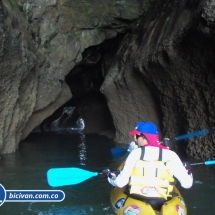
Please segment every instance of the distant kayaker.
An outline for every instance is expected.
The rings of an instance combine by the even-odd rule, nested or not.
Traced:
[[[130,153],[126,160],[123,168],[117,176],[110,172],[107,173],[109,183],[115,186],[120,187],[126,187],[125,191],[132,197],[137,199],[142,200],[150,204],[154,210],[159,210],[164,203],[173,196],[174,196],[173,187],[175,185],[175,181],[174,176],[179,181],[182,187],[187,189],[191,187],[193,183],[193,177],[189,165],[183,164],[178,155],[167,147],[159,143],[159,137],[156,125],[150,122],[138,122],[134,131],[129,132],[130,135],[134,136],[134,140],[138,147],[131,147]]]

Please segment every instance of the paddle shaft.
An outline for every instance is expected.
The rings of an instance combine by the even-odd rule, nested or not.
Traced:
[[[175,140],[179,141],[180,140],[187,139],[192,137],[201,136],[206,134],[210,132],[209,131],[208,129],[204,129],[202,130],[197,131],[190,133],[186,134],[175,137]]]
[[[187,139],[192,137],[201,136],[206,134],[210,132],[209,131],[208,129],[204,129],[202,130],[197,131],[190,133],[186,134],[175,137],[175,140],[179,141],[180,140]],[[127,149],[120,147],[115,147],[111,149],[111,152],[114,157],[117,158],[121,157],[125,155],[127,151]]]
[[[78,168],[72,167],[70,168],[53,168],[48,170],[47,173],[47,180],[49,185],[53,187],[63,186],[74,185],[82,182],[94,176],[98,176],[99,175],[104,174],[104,172],[98,172],[100,173],[94,172],[92,172]],[[210,160],[208,161],[200,162],[196,163],[192,163],[189,165],[203,165],[201,164],[207,165],[211,165],[215,164],[215,160]],[[116,171],[110,171],[115,174],[118,175],[120,171],[118,170]]]

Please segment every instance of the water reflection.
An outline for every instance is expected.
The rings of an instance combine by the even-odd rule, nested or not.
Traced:
[[[55,207],[53,204],[49,209],[44,211],[40,211],[38,210],[33,208],[31,203],[30,202],[28,209],[28,211],[33,213],[35,215],[93,215],[97,214],[101,215],[101,208],[99,211],[97,207],[91,206],[86,206],[86,208],[82,208],[77,206],[71,207],[66,207],[68,206],[62,207]],[[105,214],[110,215],[115,215],[110,207],[104,207],[102,210]]]
[[[33,212],[34,214],[41,215],[69,215],[76,214],[83,215],[88,214],[88,211],[85,209],[83,209],[79,207],[68,207],[66,206],[61,208],[60,206],[59,208],[52,205],[48,210],[44,211],[40,211],[34,208],[34,205],[31,203],[30,202],[28,209],[29,212]],[[93,212],[93,209],[92,210]]]
[[[81,133],[80,136],[80,143],[78,144],[79,152],[80,165],[86,165],[85,161],[87,160],[87,149],[86,145],[85,134]]]
[[[109,150],[113,147],[113,142],[107,138],[96,135],[86,135],[81,133],[70,135],[72,134],[56,134],[46,132],[48,133],[32,133],[20,146],[19,150],[15,153],[3,155],[0,161],[0,183],[4,186],[6,190],[43,190],[58,189],[64,191],[65,195],[65,199],[61,202],[54,203],[50,202],[5,202],[3,206],[0,207],[0,215],[86,215],[93,215],[97,214],[102,215],[115,215],[110,204],[110,186],[105,178],[101,176],[91,178],[79,184],[71,186],[64,186],[55,188],[51,188],[48,184],[46,178],[46,173],[48,169],[55,167],[76,167],[85,169],[93,172],[95,171],[99,171],[112,165],[113,159]]]

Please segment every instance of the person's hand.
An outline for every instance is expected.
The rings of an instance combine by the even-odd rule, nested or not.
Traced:
[[[102,169],[102,173],[106,175],[107,177],[112,179],[116,178],[116,174],[112,172],[108,169],[104,169],[103,171]]]
[[[192,174],[191,167],[190,163],[186,161],[185,162],[184,160],[183,165],[187,171],[188,175],[191,175]]]
[[[108,178],[115,179],[116,178],[116,174],[115,174],[111,172],[110,171],[107,175]]]
[[[132,141],[129,145],[128,150],[126,151],[131,152],[133,149],[137,148],[138,148],[138,147],[134,141]]]

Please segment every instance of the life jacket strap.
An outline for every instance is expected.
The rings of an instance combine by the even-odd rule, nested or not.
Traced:
[[[140,160],[144,160],[145,150],[145,146],[142,146],[141,149],[141,153]],[[163,151],[162,148],[159,148],[159,154],[158,161],[162,161],[162,155]]]
[[[141,153],[140,160],[144,160],[145,151],[145,147],[143,145],[141,148]]]
[[[162,152],[163,152],[162,148],[159,148],[159,156],[158,161],[162,161]]]
[[[169,182],[170,185],[176,185],[177,183],[177,181],[175,179],[173,182]]]

